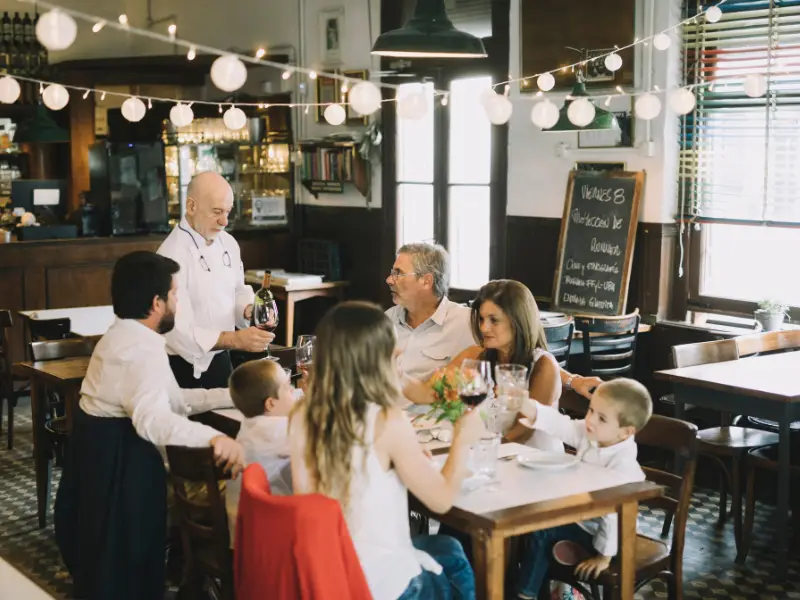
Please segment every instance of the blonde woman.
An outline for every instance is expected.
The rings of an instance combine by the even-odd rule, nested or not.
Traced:
[[[372,594],[376,600],[431,598],[475,598],[474,575],[459,543],[448,536],[412,536],[409,531],[408,490],[435,513],[448,512],[467,473],[466,465],[470,444],[478,440],[484,429],[477,410],[467,415],[455,425],[452,447],[443,468],[439,471],[425,454],[408,419],[398,407],[401,396],[393,356],[396,341],[392,324],[376,306],[360,302],[345,302],[331,309],[318,326],[314,365],[305,397],[299,401],[290,419],[291,466],[295,493],[322,493],[339,501]]]

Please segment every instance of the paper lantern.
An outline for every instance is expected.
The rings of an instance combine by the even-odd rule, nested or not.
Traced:
[[[604,62],[605,65],[608,70],[614,72],[618,70],[622,67],[622,58],[616,53],[611,53],[605,57]]]
[[[17,80],[12,77],[7,76],[0,78],[0,102],[8,104],[14,103],[19,97],[21,93],[21,89]]]
[[[655,118],[660,114],[661,108],[661,102],[659,97],[648,92],[638,97],[635,103],[635,112],[637,117],[646,120],[651,120]]]
[[[210,74],[212,81],[216,87],[223,91],[232,92],[239,89],[245,84],[247,77],[247,69],[240,59],[232,55],[226,55],[218,58],[212,63]]]
[[[671,44],[671,38],[665,33],[658,33],[653,39],[653,44],[656,49],[661,50],[665,50],[669,48]]]
[[[681,88],[672,93],[669,100],[669,104],[673,111],[679,115],[684,115],[689,113],[694,110],[696,103],[696,97],[689,89]]]
[[[348,100],[353,110],[360,115],[366,116],[375,112],[381,107],[382,97],[380,89],[373,83],[369,81],[362,81],[355,84],[348,94]]]
[[[717,6],[713,6],[708,8],[705,12],[705,18],[708,23],[716,23],[721,20],[722,14],[722,10]]]
[[[531,121],[537,126],[543,129],[548,129],[553,127],[558,121],[560,116],[558,107],[548,99],[542,101],[535,104],[531,112]]]
[[[504,95],[494,93],[484,107],[488,120],[495,125],[501,125],[507,123],[511,116],[513,110],[513,106],[510,100]]]
[[[326,107],[323,114],[326,121],[331,125],[337,126],[342,124],[346,119],[346,112],[343,106],[339,104],[331,104]]]
[[[537,85],[541,91],[547,92],[553,89],[555,85],[555,80],[554,76],[550,73],[542,73],[537,79]]]
[[[247,122],[247,118],[243,110],[237,107],[230,107],[223,115],[223,122],[227,128],[235,131],[243,128]]]
[[[579,127],[584,127],[588,125],[593,121],[596,112],[595,107],[587,98],[579,98],[571,102],[568,108],[567,115],[570,122]]]
[[[421,119],[428,113],[428,99],[422,91],[408,93],[398,99],[397,113],[401,118],[415,120]]]
[[[124,118],[132,122],[137,122],[142,120],[146,112],[146,106],[138,97],[128,97],[123,103],[121,107],[121,112]]]
[[[56,51],[63,50],[71,46],[76,38],[77,32],[77,26],[75,21],[70,15],[58,10],[51,10],[40,17],[36,27],[36,35],[38,39],[47,50]]]
[[[194,116],[192,108],[185,104],[179,103],[171,108],[169,116],[172,123],[177,127],[184,127],[190,124],[193,120]]]
[[[764,96],[767,89],[767,80],[762,74],[751,74],[746,76],[744,83],[744,91],[749,97],[756,98]]]
[[[61,84],[51,84],[44,89],[42,96],[44,104],[52,110],[60,110],[66,106],[69,100],[69,93]]]

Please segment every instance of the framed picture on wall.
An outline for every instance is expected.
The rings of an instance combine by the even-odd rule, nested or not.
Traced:
[[[318,105],[316,108],[316,118],[317,122],[324,122],[324,112],[328,104],[337,103],[340,101],[340,89],[341,85],[339,80],[327,77],[318,76],[316,80],[316,102]]]
[[[323,10],[319,12],[320,57],[324,65],[339,65],[342,61],[342,45],[344,38],[344,8],[337,8]]]
[[[358,82],[355,80],[367,80],[369,77],[369,72],[366,70],[345,70],[341,73],[350,80],[348,84],[350,88]],[[345,105],[347,117],[347,124],[356,125],[366,125],[368,121],[367,117],[362,116],[355,112],[349,104]],[[347,94],[342,94],[342,101],[347,103]]]

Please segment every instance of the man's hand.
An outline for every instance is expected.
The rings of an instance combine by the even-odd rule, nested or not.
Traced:
[[[243,316],[245,320],[250,321],[252,317],[253,311],[253,304],[250,304],[245,307],[243,312]]]
[[[209,445],[214,448],[215,465],[224,467],[225,472],[231,473],[232,477],[236,478],[245,465],[245,456],[244,449],[240,444],[230,437],[223,435],[219,435],[210,440]]]
[[[593,389],[603,383],[603,380],[598,377],[591,377],[575,376],[571,382],[571,386],[574,391],[588,399],[591,399]]]
[[[578,579],[587,580],[596,578],[610,566],[611,557],[599,555],[580,562],[575,569],[575,574]]]
[[[267,347],[275,338],[274,333],[268,332],[253,326],[235,332],[234,348],[248,352],[259,353],[264,352]]]

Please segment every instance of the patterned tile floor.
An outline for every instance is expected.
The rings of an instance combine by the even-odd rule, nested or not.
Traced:
[[[731,525],[720,531],[715,528],[717,496],[713,493],[700,490],[695,493],[689,520],[684,566],[685,572],[684,583],[685,597],[712,600],[777,600],[800,599],[800,557],[795,553],[791,556],[788,578],[782,581],[775,578],[773,556],[769,548],[774,532],[770,522],[775,510],[759,504],[756,514],[756,539],[746,565],[741,567],[734,565],[735,550]],[[22,404],[17,411],[15,445],[12,451],[6,450],[4,426],[0,451],[0,555],[57,599],[70,599],[71,581],[61,562],[54,540],[51,514],[48,527],[41,530],[37,529],[35,489],[29,408]],[[661,524],[660,516],[643,510],[639,528],[651,535],[659,535]],[[637,600],[652,600],[666,598],[664,585],[656,583],[637,594]],[[54,497],[59,474],[55,469],[53,488]]]

